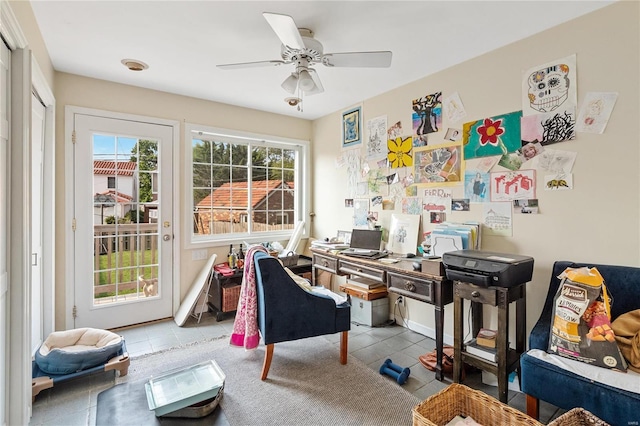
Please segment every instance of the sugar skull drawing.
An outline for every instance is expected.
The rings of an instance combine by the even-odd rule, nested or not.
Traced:
[[[528,93],[531,108],[541,112],[549,112],[554,110],[564,103],[568,98],[568,94],[570,85],[569,74],[569,66],[565,64],[558,64],[534,72],[529,76],[528,81],[529,88]]]

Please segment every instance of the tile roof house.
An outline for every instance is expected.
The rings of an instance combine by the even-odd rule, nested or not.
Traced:
[[[136,177],[137,163],[129,161],[110,161],[94,160],[93,165],[94,217],[94,225],[103,224],[106,217],[111,216],[115,216],[121,218],[129,211],[133,209],[132,203],[136,201]]]
[[[228,182],[217,188],[197,203],[194,209],[194,231],[199,234],[208,234],[224,232],[216,228],[221,227],[228,229],[233,223],[246,227],[248,211],[251,211],[254,226],[262,226],[277,225],[279,230],[281,224],[294,224],[294,182],[286,182],[279,180],[267,180],[265,181],[252,181],[250,195],[247,182]],[[215,222],[216,229],[211,232]]]

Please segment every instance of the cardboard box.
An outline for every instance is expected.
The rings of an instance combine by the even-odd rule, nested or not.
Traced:
[[[385,323],[389,318],[389,298],[387,297],[382,298],[369,301],[353,296],[351,298],[351,320],[362,325],[373,326],[379,325]]]
[[[432,259],[422,258],[421,272],[427,274],[437,276],[442,276],[442,277],[446,276],[445,268],[444,267],[441,258]]]

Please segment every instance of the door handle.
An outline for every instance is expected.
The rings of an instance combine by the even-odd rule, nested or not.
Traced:
[[[36,253],[32,253],[32,266],[37,266],[38,264],[38,254]]]
[[[171,238],[172,237],[168,234],[164,234],[166,235],[163,235],[162,239],[165,241],[169,241]]]

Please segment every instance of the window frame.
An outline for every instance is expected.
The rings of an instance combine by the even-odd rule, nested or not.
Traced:
[[[193,230],[193,137],[200,135],[214,136],[218,141],[225,142],[246,144],[250,146],[269,147],[288,149],[297,148],[299,157],[295,170],[295,185],[294,189],[296,202],[294,209],[294,226],[300,219],[305,221],[303,237],[307,236],[309,227],[308,220],[310,208],[310,141],[226,129],[189,123],[185,123],[184,163],[185,167],[184,198],[184,215],[185,249],[191,249],[209,247],[222,247],[231,244],[282,241],[290,238],[295,228],[291,229],[256,233],[249,232],[214,235],[196,235]]]

